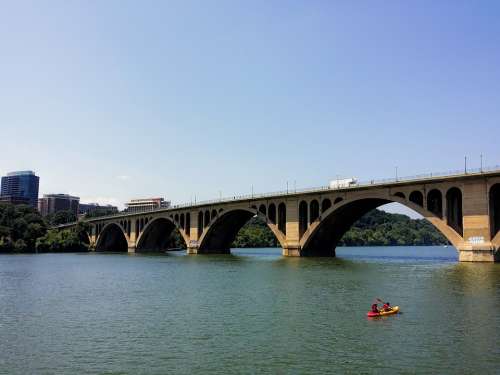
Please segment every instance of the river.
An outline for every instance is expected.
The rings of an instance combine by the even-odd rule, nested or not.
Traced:
[[[337,258],[283,258],[279,249],[235,249],[231,255],[209,255],[187,256],[180,252],[164,255],[78,254],[0,255],[0,374],[164,374],[293,373],[297,374],[350,373],[492,374],[500,370],[500,264],[475,264],[457,263],[457,252],[451,247],[338,248]],[[366,313],[376,296],[401,307],[402,314],[376,319],[367,318]]]

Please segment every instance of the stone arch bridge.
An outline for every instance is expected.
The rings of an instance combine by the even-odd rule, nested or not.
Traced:
[[[88,236],[91,248],[97,251],[125,251],[132,252],[165,250],[172,230],[178,229],[186,245],[188,254],[228,253],[231,245],[240,228],[251,218],[256,215],[264,220],[276,237],[283,250],[283,256],[334,256],[337,243],[352,224],[372,209],[391,202],[397,202],[419,213],[437,228],[458,251],[460,261],[500,261],[500,169],[488,172],[481,172],[434,177],[430,176],[378,183],[372,182],[338,189],[320,188],[297,192],[287,192],[214,201],[138,213],[125,213],[85,220],[90,224]],[[69,224],[61,227],[70,227],[75,224]]]

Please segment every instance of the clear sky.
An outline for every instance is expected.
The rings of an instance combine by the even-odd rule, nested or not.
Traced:
[[[163,196],[175,203],[190,201],[196,195],[198,200],[248,193],[284,190],[287,181],[300,187],[325,185],[338,175],[363,179],[394,177],[396,165],[400,176],[463,168],[464,155],[468,155],[471,166],[479,166],[479,155],[483,153],[485,165],[500,164],[500,1],[269,1],[0,1],[0,174],[15,170],[32,169],[41,177],[40,193],[72,193],[87,201],[121,204],[134,197]]]

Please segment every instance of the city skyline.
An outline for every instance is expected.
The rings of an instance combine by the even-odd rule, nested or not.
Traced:
[[[286,8],[262,2],[251,7],[220,1],[217,8],[188,2],[150,3],[140,6],[131,2],[117,4],[59,3],[55,6],[7,4],[0,18],[0,39],[6,54],[0,72],[0,123],[2,128],[0,174],[31,168],[40,176],[40,194],[63,193],[80,196],[82,201],[122,206],[130,198],[161,196],[176,203],[243,194],[285,190],[287,181],[298,188],[325,185],[337,176],[368,180],[394,176],[396,167],[400,176],[439,171],[462,169],[464,156],[468,155],[470,167],[479,167],[482,153],[484,165],[500,164],[500,153],[491,140],[498,137],[500,62],[498,47],[500,28],[494,17],[500,7],[494,2],[471,4],[444,1],[437,5],[395,3],[390,8],[360,7],[347,4],[289,2]]]

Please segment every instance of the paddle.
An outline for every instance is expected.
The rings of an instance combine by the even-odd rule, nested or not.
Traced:
[[[379,298],[376,298],[377,301],[383,304],[387,303],[385,302]],[[392,309],[392,305],[390,308],[386,311],[391,311]],[[382,311],[384,311],[383,309],[382,307]]]

